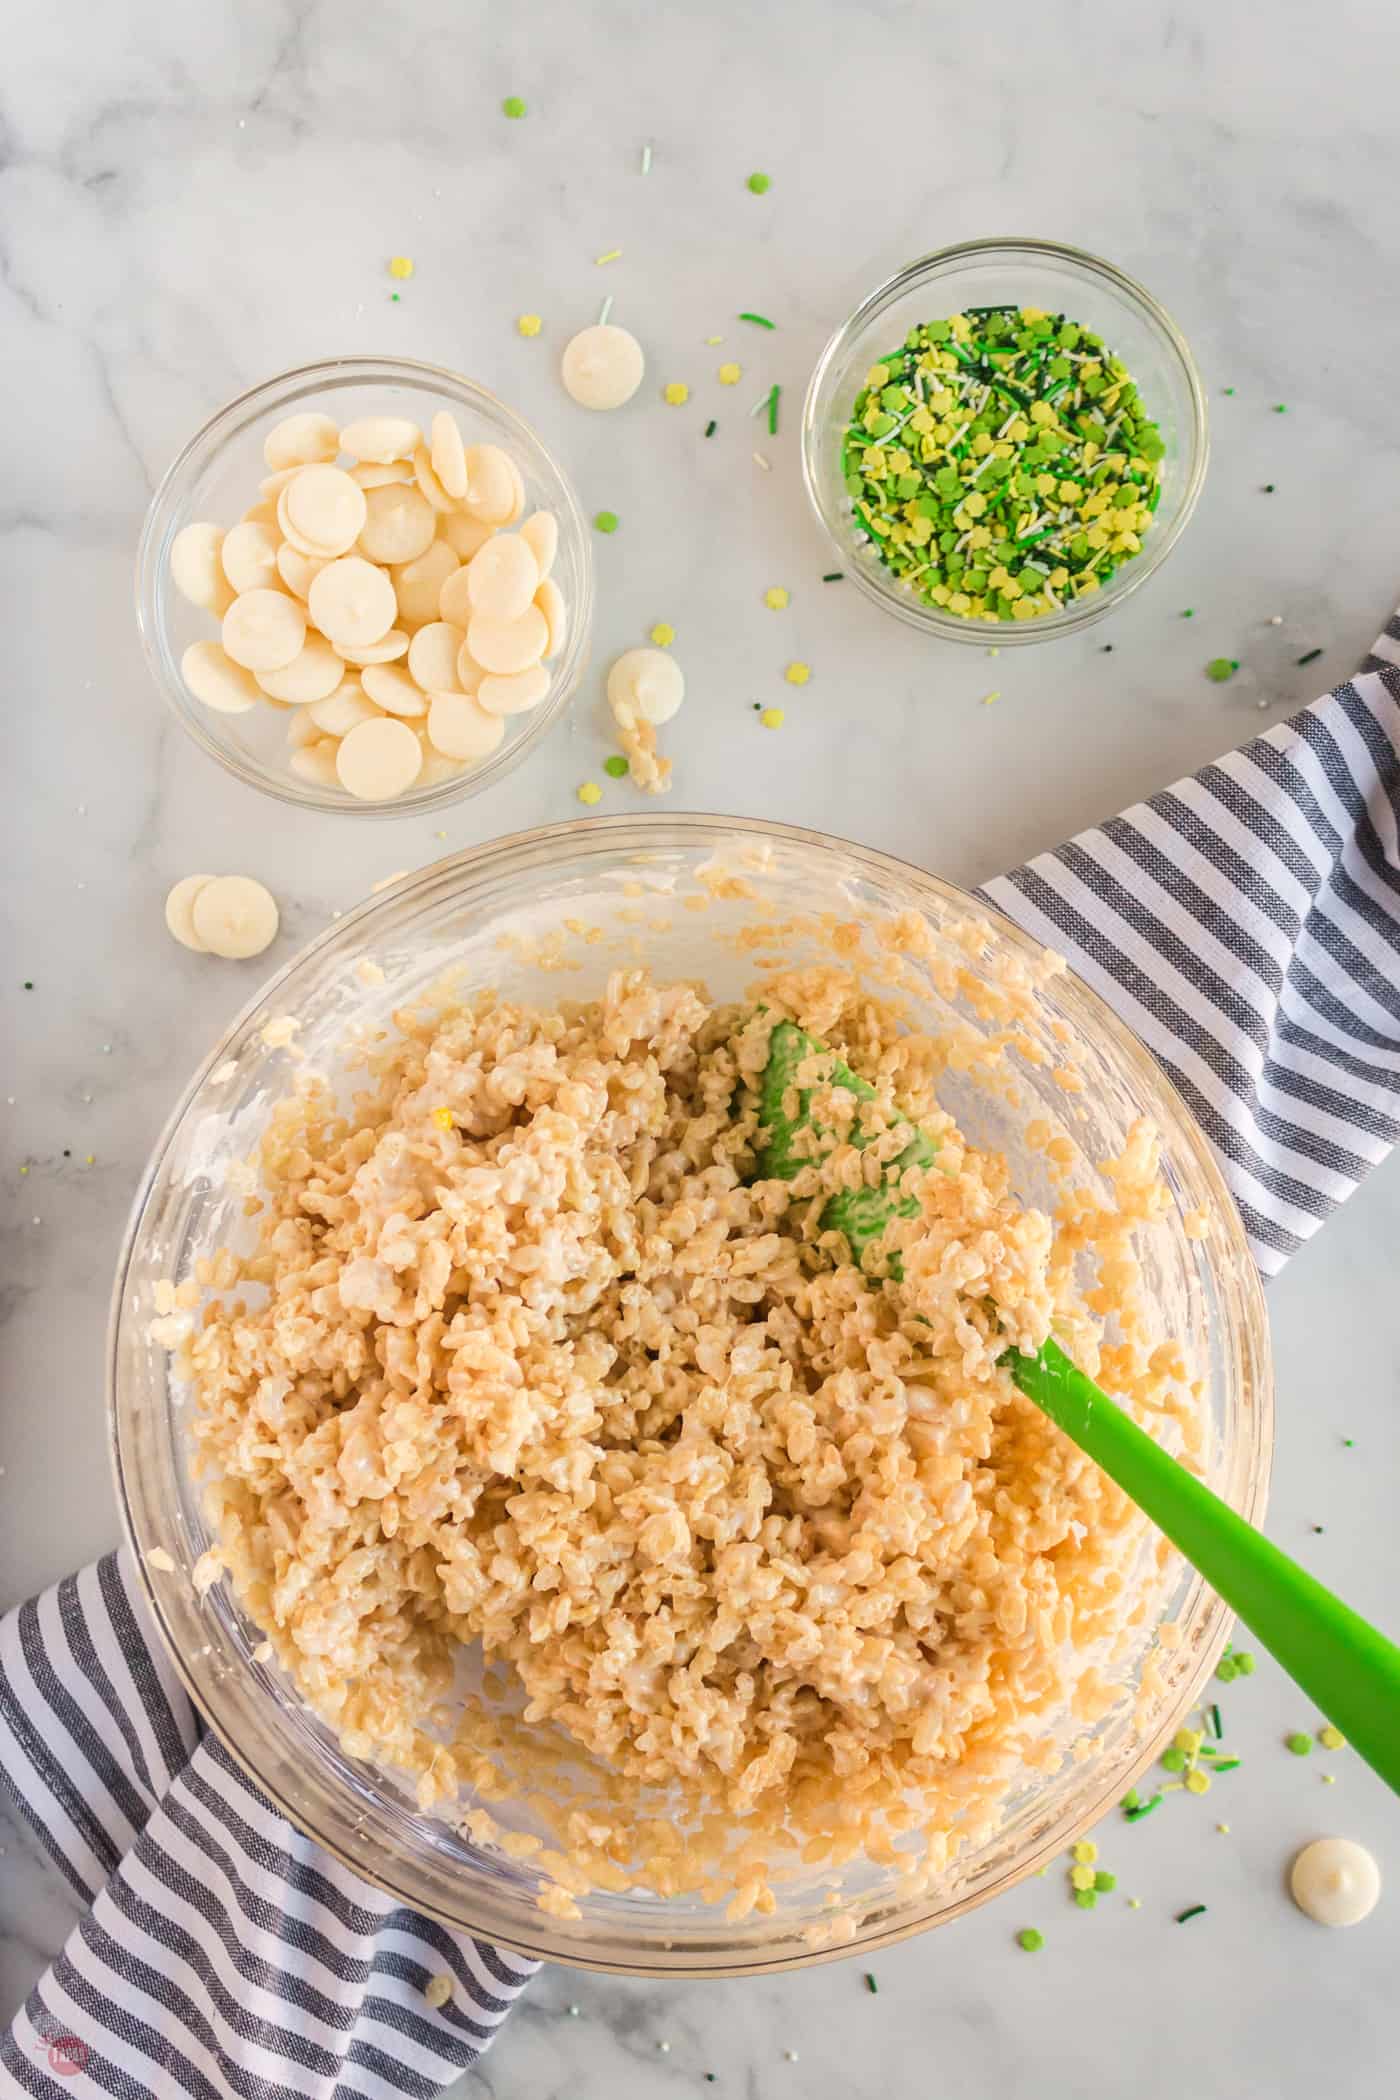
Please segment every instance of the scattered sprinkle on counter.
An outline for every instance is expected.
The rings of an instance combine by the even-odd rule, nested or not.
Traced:
[[[719,346],[723,341],[722,335],[711,335],[705,339],[706,345],[710,347]]]
[[[752,455],[755,464],[765,471],[771,471],[771,462],[760,452],[754,451]]]
[[[642,146],[640,158],[640,171],[643,176],[648,175],[651,170],[653,151],[652,143],[648,142]]]
[[[1226,1835],[1230,1834],[1230,1824],[1223,1822],[1219,1822],[1216,1826],[1217,1833]]]
[[[593,806],[600,802],[602,797],[602,788],[597,782],[589,780],[579,786],[576,792],[578,801],[587,806]]]
[[[503,114],[509,119],[523,119],[527,113],[527,105],[523,99],[515,94],[504,98],[501,106]]]
[[[398,255],[391,258],[388,266],[391,277],[397,280],[406,280],[412,277],[414,273],[414,262],[409,256]]]
[[[663,390],[663,397],[667,404],[675,406],[683,405],[689,400],[689,387],[685,382],[675,381],[666,384]]]
[[[1317,1731],[1317,1741],[1325,1748],[1332,1751],[1340,1750],[1346,1747],[1346,1738],[1332,1723],[1326,1723]]]
[[[516,325],[518,332],[522,337],[531,338],[538,336],[541,330],[542,322],[541,316],[535,313],[523,313],[518,317]]]
[[[775,324],[771,319],[754,312],[740,312],[737,317],[741,321],[752,324],[767,330],[775,329]]]
[[[878,1982],[872,1972],[866,1972],[864,1976],[864,1984],[867,1992],[873,1995],[878,1994]]]
[[[608,510],[602,510],[595,514],[593,522],[596,530],[605,534],[611,534],[617,531],[619,523],[618,515]]]
[[[704,431],[704,437],[709,438],[713,436],[717,427],[715,420],[711,419],[707,424]]]
[[[1263,485],[1262,493],[1274,493],[1276,486],[1273,482]]]
[[[621,258],[623,252],[620,247],[599,254],[595,259],[595,266],[603,266],[611,263]]]
[[[400,303],[400,295],[397,291],[390,294],[391,303]]]
[[[609,321],[614,302],[613,294],[609,294],[603,300],[600,306],[597,326],[606,326]]]
[[[727,386],[732,386],[738,383],[742,376],[742,367],[736,362],[725,362],[719,367],[717,376],[720,384]]]
[[[1274,413],[1279,414],[1284,414],[1288,412],[1286,403],[1278,403],[1274,405]]]
[[[854,399],[842,438],[842,465],[854,526],[888,572],[914,595],[956,617],[994,622],[1032,618],[1091,595],[1140,551],[1160,499],[1163,440],[1122,360],[1077,322],[1032,306],[1001,305],[929,320],[870,367]]]
[[[785,720],[785,709],[774,707],[770,707],[760,710],[760,723],[765,729],[778,730],[784,726]]]
[[[1239,668],[1238,660],[1217,657],[1209,662],[1206,668],[1206,676],[1213,682],[1222,683],[1228,681]]]
[[[1323,653],[1322,647],[1315,647],[1295,660],[1298,667],[1306,666],[1320,657]]]
[[[1233,396],[1237,390],[1233,387],[1226,387],[1221,390],[1225,396]]]
[[[776,586],[767,589],[764,594],[764,603],[769,609],[778,610],[786,609],[790,601],[789,593],[784,587]]]
[[[822,578],[823,583],[829,583],[844,580],[844,572],[827,572]]]
[[[771,188],[771,178],[767,174],[760,171],[752,173],[747,178],[747,187],[750,192],[756,195],[763,195]]]
[[[795,660],[788,664],[784,672],[784,678],[788,683],[799,687],[804,686],[809,682],[811,675],[810,666],[804,662]]]
[[[1321,1776],[1321,1783],[1328,1785],[1334,1785],[1336,1782],[1336,1775],[1332,1773],[1323,1773]]]
[[[580,2017],[581,2011],[581,2007],[576,2003],[571,2003],[567,2008],[568,2017],[575,2018]]]
[[[1285,1747],[1295,1756],[1302,1757],[1311,1754],[1313,1747],[1313,1737],[1304,1731],[1294,1731],[1285,1738]]]
[[[982,696],[980,704],[985,707],[995,704],[1001,696],[1000,689],[996,689]]]
[[[1043,1934],[1033,1926],[1021,1930],[1017,1935],[1017,1945],[1026,1952],[1034,1953],[1042,1950],[1045,1944]]]
[[[604,770],[611,778],[618,779],[625,778],[629,771],[629,760],[621,754],[612,754],[604,762]]]
[[[649,640],[656,646],[660,648],[667,648],[675,641],[675,630],[669,623],[662,621],[655,624],[649,632]]]
[[[1185,619],[1190,619],[1194,617],[1194,608],[1186,608],[1181,612],[1181,617]]]
[[[1138,1911],[1142,1906],[1142,1899],[1137,1897],[1131,1897],[1127,1899],[1128,1908]]]
[[[1139,1802],[1124,1811],[1125,1821],[1134,1822],[1141,1820],[1154,1811],[1160,1806],[1163,1797],[1160,1790],[1145,1802]]]

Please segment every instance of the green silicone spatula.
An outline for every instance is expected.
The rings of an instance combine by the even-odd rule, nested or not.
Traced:
[[[1017,1386],[1149,1516],[1388,1785],[1400,1794],[1400,1650],[1244,1520],[1158,1445],[1051,1340],[1034,1357],[1009,1348],[1002,1359]],[[863,1100],[875,1090],[791,1021],[776,1023],[761,1084],[762,1149],[755,1178],[792,1179],[806,1162],[794,1140],[799,1130],[814,1127],[810,1089],[797,1091],[797,1114],[784,1114],[784,1100],[803,1061],[815,1054],[831,1057],[830,1080]],[[910,1122],[910,1142],[889,1165],[883,1185],[833,1195],[822,1214],[822,1225],[845,1233],[856,1260],[895,1215],[916,1215],[919,1205],[898,1191],[899,1176],[911,1166],[932,1164],[935,1142]],[[848,1136],[859,1148],[867,1141],[856,1122]]]

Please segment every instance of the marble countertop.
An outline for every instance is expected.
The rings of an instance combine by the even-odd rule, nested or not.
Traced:
[[[655,9],[626,0],[489,10],[470,0],[338,9],[297,0],[189,7],[61,0],[14,23],[0,80],[0,300],[9,405],[0,511],[12,793],[5,831],[4,1408],[0,1423],[0,1606],[114,1543],[101,1394],[108,1279],[139,1171],[177,1088],[260,976],[381,878],[494,834],[578,813],[573,791],[606,750],[596,668],[565,726],[501,789],[442,818],[366,825],[290,813],[227,780],[164,714],[142,667],[131,610],[132,549],[150,489],[174,450],[222,399],[274,370],[325,354],[398,350],[478,375],[530,417],[620,532],[599,544],[595,665],[669,620],[691,695],[670,733],[678,807],[766,814],[848,834],[970,883],[1151,791],[1304,702],[1353,665],[1394,601],[1400,564],[1393,112],[1377,89],[1400,68],[1400,16],[1354,1],[1276,0],[1266,16],[1192,0],[1145,13],[1088,0],[1010,1],[988,13],[891,0]],[[1047,1881],[877,1960],[878,1998],[853,1963],[774,1981],[682,1987],[547,1974],[464,2090],[526,2100],[651,2100],[714,2088],[758,2100],[914,2100],[934,2090],[994,2100],[1070,2100],[1131,2085],[1140,2100],[1389,2091],[1400,1877],[1396,1806],[1352,1757],[1291,1759],[1279,1739],[1315,1717],[1265,1668],[1228,1700],[1247,1762],[1228,1789],[1105,1837],[1127,1906],[1082,1915]],[[1166,569],[1105,628],[998,660],[909,634],[841,585],[800,490],[796,410],[826,335],[871,284],[922,250],[987,232],[1045,234],[1109,255],[1159,294],[1195,347],[1212,401],[1214,460],[1199,515]],[[1400,1562],[1394,1507],[1400,1166],[1392,1161],[1270,1290],[1281,1377],[1272,1531],[1365,1611],[1393,1614]],[[264,964],[226,965],[176,949],[161,923],[165,889],[193,867],[257,873],[282,899],[284,932]],[[1356,1933],[1324,1934],[1290,1908],[1281,1876],[1297,1843],[1329,1829],[1369,1841],[1394,1879],[1380,1911]],[[647,388],[621,416],[590,419],[558,387],[557,351],[608,292],[649,353]],[[7,2016],[68,1929],[68,1903],[14,1835],[0,1864],[0,2015]],[[772,379],[784,384],[784,423],[760,471],[747,409]],[[781,735],[759,730],[752,702],[788,704]],[[1201,675],[1221,652],[1243,666],[1226,688]],[[1049,1943],[1031,1960],[1011,1936],[1033,1921]],[[763,337],[733,319],[755,306],[781,324]],[[791,657],[814,667],[800,695],[780,680]],[[387,257],[417,264],[393,304]],[[733,393],[714,381],[722,356],[747,368]],[[685,410],[659,404],[667,379],[690,383]],[[500,117],[506,93],[529,100],[525,122]],[[525,309],[545,319],[533,343],[513,327]],[[612,782],[604,808],[638,806]]]

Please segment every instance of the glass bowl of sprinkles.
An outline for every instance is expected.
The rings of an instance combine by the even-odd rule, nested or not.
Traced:
[[[1171,318],[1143,287],[1102,259],[1063,245],[1009,237],[961,244],[919,259],[876,288],[829,341],[813,372],[803,410],[803,469],[808,495],[852,579],[869,597],[910,624],[955,641],[1017,645],[1068,634],[1100,619],[1150,577],[1177,542],[1198,501],[1210,451],[1204,391],[1188,344]]]
[[[198,746],[244,784],[302,809],[373,817],[402,817],[440,810],[492,787],[522,763],[564,713],[588,662],[594,600],[590,533],[567,474],[529,425],[487,389],[445,368],[396,357],[349,356],[286,370],[225,405],[192,437],[165,472],[147,512],[136,560],[136,616],[148,666],[167,705]],[[545,583],[560,611],[533,693],[486,725],[464,703],[456,668],[424,671],[414,645],[423,627],[451,635],[439,604],[439,569],[457,572],[495,531],[446,495],[427,456],[426,434],[446,415],[463,445],[508,461],[515,485],[505,532],[543,512],[553,519]],[[306,465],[339,487],[355,476],[380,530],[372,548],[366,533],[317,557],[277,502]],[[368,648],[354,649],[317,630],[316,571],[343,565],[324,556],[349,553],[363,575],[373,552],[390,632]],[[294,664],[262,673],[223,660],[228,602],[304,606],[305,638]],[[360,780],[352,793],[334,759],[366,720],[401,746],[410,727],[421,752],[391,778]],[[431,736],[433,688],[445,678],[468,731],[447,751]],[[339,655],[339,689],[278,682]],[[388,459],[384,431],[428,462]],[[337,443],[352,428],[366,434],[363,456]],[[201,652],[216,666],[210,683],[189,672]],[[387,518],[376,508],[400,493],[409,499]],[[427,546],[401,536],[420,527],[427,512]],[[312,552],[296,566],[283,566],[302,544]],[[230,567],[235,533],[243,566]]]

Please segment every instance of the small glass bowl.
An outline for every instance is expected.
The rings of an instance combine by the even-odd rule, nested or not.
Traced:
[[[166,472],[151,502],[142,532],[136,563],[136,614],[148,663],[167,704],[194,741],[238,779],[285,803],[318,811],[392,818],[439,810],[491,788],[522,762],[562,714],[587,665],[593,606],[592,558],[587,526],[569,479],[527,423],[484,388],[444,368],[405,359],[355,356],[300,367],[270,379],[228,403],[191,439]],[[170,574],[170,552],[174,537],[189,523],[204,519],[231,526],[258,497],[258,483],[267,473],[261,446],[271,426],[298,408],[328,407],[342,427],[361,415],[403,413],[425,427],[439,407],[455,412],[467,443],[493,442],[512,455],[525,483],[526,510],[550,509],[559,523],[559,542],[553,573],[566,601],[569,627],[565,646],[551,665],[552,689],[538,708],[507,720],[506,737],[489,760],[434,785],[410,788],[394,799],[373,803],[299,778],[287,765],[284,715],[271,705],[232,715],[215,712],[193,697],[179,672],[182,653],[192,641],[218,638],[214,617],[183,599]]]
[[[808,495],[848,575],[869,598],[902,620],[940,638],[978,645],[1022,645],[1057,638],[1096,623],[1148,580],[1170,552],[1195,509],[1210,453],[1206,401],[1194,359],[1178,327],[1146,290],[1106,261],[1067,246],[1030,239],[996,238],[945,248],[910,264],[872,291],[826,345],[814,369],[803,406],[802,466]],[[885,568],[871,542],[859,533],[841,467],[841,436],[867,371],[917,324],[977,305],[1034,305],[1064,314],[1094,331],[1124,361],[1165,441],[1159,506],[1140,554],[1122,564],[1103,588],[1056,611],[1023,621],[960,619],[919,598]]]

